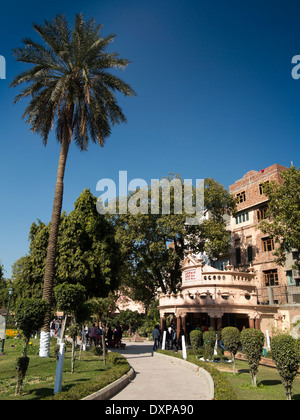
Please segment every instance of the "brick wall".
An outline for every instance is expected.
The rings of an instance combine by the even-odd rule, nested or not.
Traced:
[[[265,194],[261,194],[259,186],[264,182],[269,181],[274,181],[280,183],[282,182],[282,177],[281,179],[280,173],[289,168],[276,164],[260,171],[253,170],[246,173],[243,178],[237,181],[229,187],[229,192],[234,195],[244,192],[247,200],[237,205],[237,210],[239,211],[266,202],[267,198]]]
[[[258,215],[258,211],[267,204],[268,198],[259,187],[263,182],[272,181],[279,183],[283,182],[280,174],[289,168],[276,164],[271,166],[260,171],[249,171],[244,176],[229,187],[230,193],[234,195],[245,193],[242,197],[242,202],[237,204],[237,216],[243,216],[237,219],[232,216],[230,224],[232,244],[231,255],[231,262],[234,267],[246,272],[250,265],[248,247],[252,247],[252,261],[251,263],[255,270],[256,278],[258,287],[265,287],[265,272],[269,270],[277,270],[279,284],[285,285],[287,281],[286,276],[285,268],[277,265],[275,256],[272,251],[264,249],[263,241],[268,239],[268,235],[262,233],[257,227],[259,222]],[[240,252],[240,263],[236,260]]]

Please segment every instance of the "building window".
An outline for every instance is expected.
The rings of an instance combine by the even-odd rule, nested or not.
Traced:
[[[263,248],[264,252],[269,252],[274,250],[274,239],[272,238],[265,238],[267,239],[262,239],[263,244]]]
[[[259,189],[260,195],[264,194],[264,184],[267,183],[269,183],[269,181],[266,181],[265,183],[259,184]]]
[[[257,216],[258,222],[267,218],[266,215],[266,213],[268,208],[269,207],[265,206],[260,208],[257,210]]]
[[[246,221],[249,221],[249,213],[247,212],[243,212],[245,213],[242,213],[236,216],[236,224],[238,224],[242,223]]]
[[[241,249],[242,248],[239,247],[235,248],[236,256],[236,265],[237,265],[241,264]]]
[[[264,271],[264,275],[265,285],[268,286],[275,286],[279,284],[278,281],[278,276],[277,269],[272,269],[274,270],[270,270]]]
[[[292,270],[288,270],[286,273],[286,274],[288,281],[288,285],[295,285],[296,283],[293,277],[293,273]]]
[[[252,246],[248,246],[247,251],[247,258],[249,263],[251,263],[253,260],[253,248]]]
[[[246,201],[246,198],[245,191],[244,191],[240,193],[239,192],[236,196],[237,200],[238,203],[242,203]]]

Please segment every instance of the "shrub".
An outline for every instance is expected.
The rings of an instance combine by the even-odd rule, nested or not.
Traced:
[[[24,342],[23,355],[17,360],[17,364],[16,366],[18,378],[16,389],[16,394],[21,394],[23,381],[25,377],[29,362],[29,358],[27,356],[27,352],[29,341],[31,336],[39,330],[42,326],[44,322],[44,318],[48,307],[47,302],[44,300],[32,298],[26,298],[18,301],[15,311],[15,320],[17,325],[22,331],[25,338]]]
[[[258,370],[259,362],[261,358],[264,344],[264,334],[259,330],[251,328],[247,328],[241,332],[241,343],[243,347],[243,350],[247,358],[251,374],[252,380],[252,387],[256,387],[257,384],[256,377]]]
[[[70,314],[74,312],[80,307],[82,303],[85,299],[85,289],[82,285],[78,284],[74,285],[66,282],[55,287],[54,292],[55,297],[57,305],[59,309]]]
[[[287,334],[284,334],[273,337],[271,341],[271,347],[272,357],[276,364],[277,369],[281,378],[282,383],[285,389],[286,396],[288,400],[291,400],[292,392],[292,387],[293,381],[297,373],[299,366],[300,361],[299,348],[299,344],[296,339],[291,336]]]
[[[214,353],[215,344],[216,340],[216,332],[212,330],[208,330],[210,331],[205,331],[203,335],[204,347],[204,359],[207,360],[212,360]]]
[[[11,329],[7,329],[6,332],[6,339],[12,339],[16,337],[19,333],[18,331]]]
[[[109,352],[107,355],[107,364],[106,371],[102,373],[94,379],[86,382],[85,384],[80,384],[76,385],[69,389],[55,394],[55,395],[45,398],[48,400],[80,400],[85,397],[105,387],[115,381],[119,379],[130,370],[130,366],[125,357],[120,354]]]
[[[123,356],[118,353],[113,352],[109,352],[107,355],[106,360],[109,365],[122,365],[123,363],[127,363],[126,360]]]
[[[40,329],[43,324],[45,315],[47,308],[47,302],[44,300],[32,298],[26,298],[18,301],[15,311],[15,320],[18,327],[23,333],[27,342],[29,341],[30,337],[34,334]]]
[[[221,335],[224,345],[225,348],[231,353],[233,364],[233,372],[235,375],[235,356],[237,352],[240,345],[240,331],[235,327],[225,327],[222,331]]]
[[[192,330],[190,334],[190,342],[192,347],[195,352],[196,356],[199,352],[199,350],[201,346],[202,337],[203,335],[201,331],[197,330]]]

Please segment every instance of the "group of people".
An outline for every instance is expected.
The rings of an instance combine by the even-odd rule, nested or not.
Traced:
[[[104,337],[106,346],[111,348],[120,347],[121,342],[123,333],[122,327],[120,325],[117,327],[112,329],[110,325],[107,329],[102,322],[98,322],[91,325],[85,324],[83,331],[80,332],[80,336],[83,341],[86,345],[93,346],[91,345],[99,346],[103,347],[102,340],[103,335]],[[51,337],[57,337],[59,340],[60,336],[62,327],[62,319],[58,318],[59,319],[53,319],[50,324],[50,333]],[[82,332],[84,336],[82,338]]]
[[[101,322],[98,324],[93,323],[91,326],[86,325],[84,329],[85,340],[86,344],[92,346],[93,344],[96,346],[100,345],[102,348],[103,344],[102,340],[104,336],[106,346],[112,348],[119,347],[121,343],[123,330],[122,331],[121,325],[113,329],[109,325],[108,330]]]
[[[165,331],[166,331],[166,339],[165,348],[168,350],[173,350],[174,347],[177,351],[182,348],[181,347],[181,341],[177,339],[177,331],[174,325],[170,325]],[[154,351],[162,345],[163,335],[159,326],[157,324],[153,330],[152,334],[154,341],[153,349]],[[183,329],[182,331],[181,329],[180,333],[180,335],[184,335]]]

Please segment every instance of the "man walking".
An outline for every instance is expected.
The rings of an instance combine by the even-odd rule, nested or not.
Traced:
[[[158,327],[159,326],[155,326],[155,328],[154,328],[152,333],[154,341],[153,350],[154,351],[158,348],[159,344],[159,340],[160,334]]]

